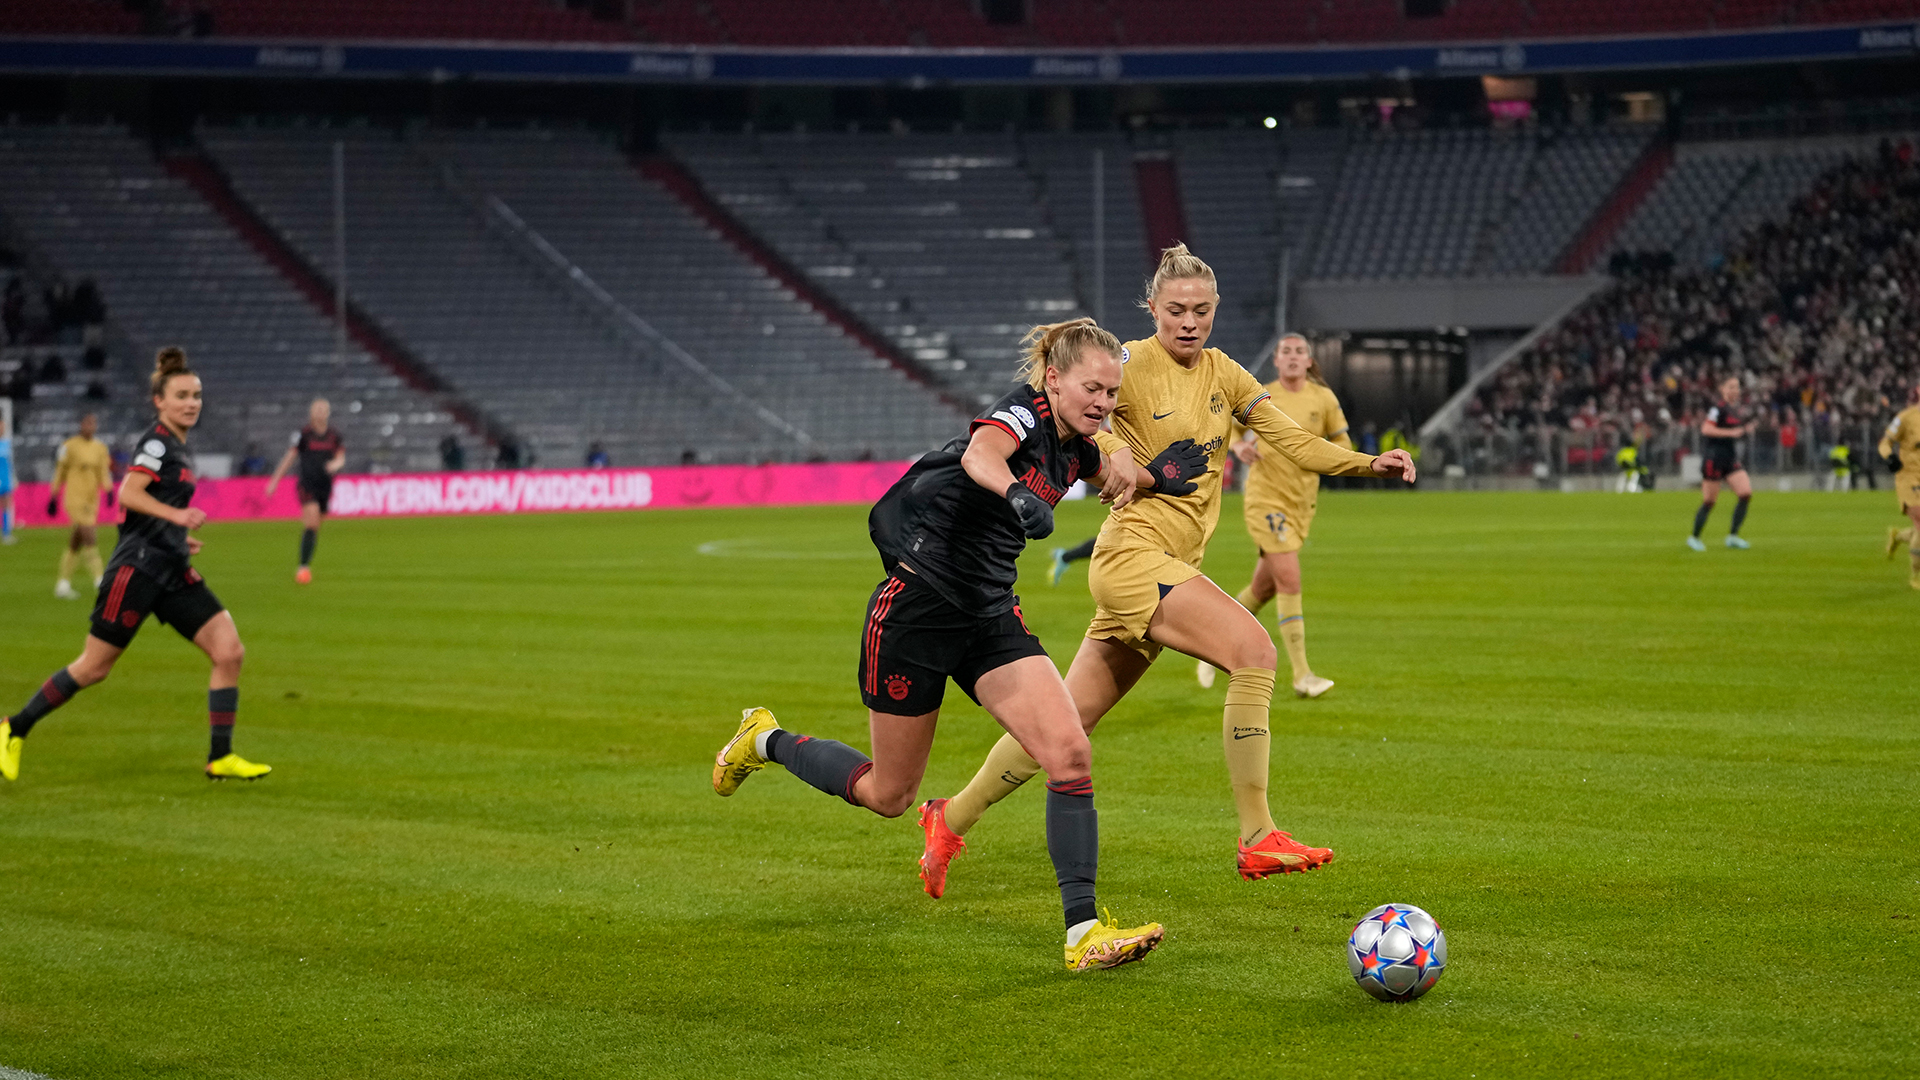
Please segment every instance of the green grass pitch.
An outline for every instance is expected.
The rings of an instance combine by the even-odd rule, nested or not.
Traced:
[[[708,789],[712,755],[746,705],[769,704],[791,728],[867,745],[853,674],[863,605],[879,574],[859,507],[335,522],[323,534],[313,587],[293,586],[294,524],[213,524],[199,565],[233,610],[249,648],[236,748],[277,768],[258,785],[203,782],[205,662],[166,628],[149,623],[113,678],[46,720],[28,743],[22,778],[0,791],[0,1063],[61,1078],[1299,1076],[1861,1076],[1920,1072],[1912,1019],[1920,1013],[1920,807],[1920,597],[1880,549],[1891,497],[1760,494],[1750,522],[1751,552],[1722,549],[1723,505],[1701,556],[1681,547],[1695,495],[1330,494],[1305,559],[1310,654],[1339,688],[1321,702],[1277,702],[1273,801],[1281,826],[1340,853],[1327,870],[1248,884],[1232,873],[1233,824],[1219,745],[1221,689],[1199,691],[1189,661],[1170,653],[1094,737],[1104,900],[1124,920],[1163,920],[1170,940],[1145,964],[1076,976],[1061,970],[1059,912],[1035,792],[1020,792],[976,828],[942,902],[920,893],[913,820],[878,820],[769,769],[724,802]],[[12,709],[80,645],[85,606],[50,598],[57,535],[43,530],[0,552],[0,708]],[[1350,983],[1341,944],[1355,916],[1387,900],[1426,906],[1448,931],[1453,965],[1432,994],[1413,1005],[1380,1005]],[[1049,589],[1042,543],[1025,560],[1025,612],[1063,665],[1091,613],[1083,567]],[[952,794],[998,731],[954,690],[923,795]],[[1230,501],[1208,568],[1230,592],[1246,581],[1252,552]],[[1100,509],[1082,502],[1063,509],[1057,543],[1091,534]]]

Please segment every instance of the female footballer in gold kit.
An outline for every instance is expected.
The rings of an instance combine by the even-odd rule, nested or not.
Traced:
[[[1175,440],[1192,439],[1210,458],[1193,494],[1132,501],[1108,516],[1091,560],[1088,584],[1098,607],[1065,679],[1084,728],[1090,731],[1137,682],[1165,646],[1229,671],[1222,735],[1239,823],[1238,870],[1248,879],[1315,867],[1331,859],[1331,850],[1305,847],[1274,826],[1267,801],[1270,741],[1268,719],[1277,655],[1272,640],[1252,614],[1197,569],[1218,521],[1223,463],[1229,431],[1236,418],[1256,432],[1275,452],[1316,473],[1414,478],[1414,463],[1403,450],[1371,458],[1334,445],[1301,427],[1271,402],[1269,393],[1242,367],[1219,350],[1206,348],[1219,298],[1214,274],[1207,264],[1179,244],[1165,251],[1143,303],[1155,321],[1156,335],[1123,346],[1124,379],[1110,421],[1113,430],[1094,437],[1114,462],[1150,459]],[[1002,738],[968,787],[951,799],[933,799],[921,807],[926,840],[921,873],[930,896],[943,895],[948,862],[964,845],[961,837],[990,807],[1040,770],[1012,738]]]
[[[1313,674],[1305,654],[1299,553],[1306,541],[1317,506],[1319,474],[1296,465],[1283,455],[1264,450],[1256,433],[1246,428],[1231,448],[1237,459],[1248,465],[1243,512],[1246,526],[1260,553],[1251,582],[1235,599],[1256,615],[1276,597],[1279,603],[1278,629],[1290,664],[1294,694],[1315,699],[1333,687],[1333,682]],[[1305,336],[1287,333],[1279,341],[1274,359],[1278,378],[1265,386],[1276,406],[1307,430],[1345,449],[1353,449],[1343,409],[1321,375]],[[1212,687],[1218,668],[1202,660],[1197,671],[1202,687]]]

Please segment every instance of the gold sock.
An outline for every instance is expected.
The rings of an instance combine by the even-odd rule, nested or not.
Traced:
[[[1292,671],[1293,682],[1297,682],[1311,673],[1304,646],[1304,620],[1301,594],[1282,594],[1277,595],[1278,628]]]
[[[1255,600],[1252,583],[1242,589],[1235,597],[1236,601],[1250,612],[1256,615],[1264,608],[1266,602]]]
[[[91,545],[82,549],[79,554],[83,564],[88,570],[94,580],[98,580],[103,577],[103,567],[98,545]]]
[[[979,771],[964,789],[949,800],[946,810],[947,825],[957,834],[964,835],[984,814],[989,807],[1009,795],[1042,770],[1039,763],[1032,758],[1011,735],[1007,733],[994,745]]]
[[[1276,673],[1267,668],[1249,667],[1230,671],[1223,715],[1223,744],[1242,843],[1256,840],[1275,828],[1268,805],[1269,758],[1271,746],[1269,714]]]
[[[75,552],[70,548],[63,548],[59,563],[58,581],[69,582],[76,556]]]

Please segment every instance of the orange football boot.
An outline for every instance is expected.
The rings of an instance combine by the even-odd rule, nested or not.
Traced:
[[[943,897],[949,863],[966,846],[963,838],[947,827],[945,816],[945,809],[949,799],[930,799],[922,805],[919,820],[925,832],[925,847],[920,860],[920,876],[927,894],[936,899]]]
[[[1237,868],[1243,879],[1258,880],[1275,873],[1290,873],[1310,870],[1332,861],[1334,853],[1330,849],[1309,847],[1294,841],[1288,832],[1273,830],[1251,847],[1244,843],[1238,845]]]

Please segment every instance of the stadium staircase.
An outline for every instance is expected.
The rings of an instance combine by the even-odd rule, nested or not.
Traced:
[[[964,415],[973,412],[967,401],[951,392],[937,375],[919,365],[912,357],[823,289],[819,288],[775,249],[755,236],[752,231],[709,193],[689,170],[667,155],[651,154],[634,158],[633,164],[643,177],[670,193],[692,214],[788,290],[855,341],[913,381],[934,390],[949,407]]]
[[[1611,249],[1615,235],[1652,191],[1671,166],[1674,158],[1674,146],[1670,139],[1660,138],[1652,141],[1554,263],[1555,272],[1578,273],[1592,265]]]
[[[226,174],[198,148],[177,148],[162,157],[162,167],[195,191],[237,233],[325,317],[336,316],[336,282],[274,232],[261,215],[236,192]],[[350,297],[345,304],[348,337],[413,390],[434,399],[472,434],[493,441],[512,436],[511,430],[499,419],[486,416],[478,406],[459,397],[440,376],[377,323]]]
[[[148,146],[119,127],[0,127],[0,208],[54,270],[72,280],[90,276],[98,282],[108,308],[113,369],[131,373],[114,387],[143,405],[143,375],[157,346],[182,344],[208,385],[208,407],[195,440],[202,453],[225,452],[239,457],[250,443],[271,457],[305,418],[307,402],[315,394],[333,398],[335,422],[347,437],[352,469],[381,471],[433,468],[439,441],[459,428],[453,416],[358,349],[337,355],[334,328],[313,303],[268,263],[194,189],[160,165]]]
[[[1172,154],[1167,152],[1149,152],[1136,157],[1134,164],[1135,176],[1145,229],[1149,259],[1157,264],[1160,253],[1169,246],[1192,241],[1186,211],[1181,198],[1180,185]]]

